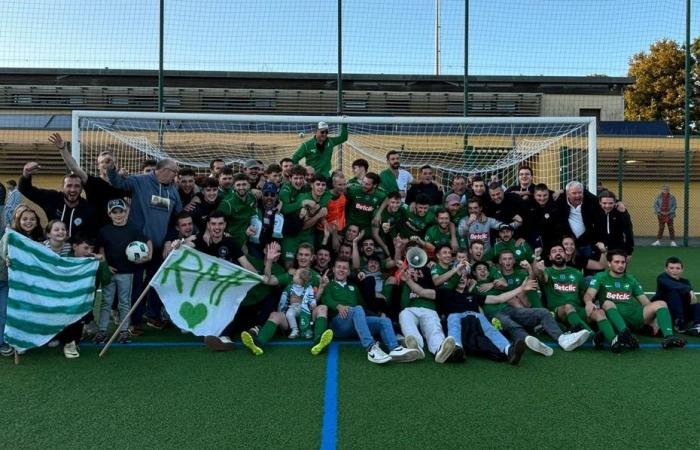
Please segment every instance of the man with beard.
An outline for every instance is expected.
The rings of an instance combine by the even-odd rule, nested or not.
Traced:
[[[380,178],[380,187],[388,194],[392,192],[399,192],[403,201],[406,196],[408,188],[413,181],[412,175],[407,171],[400,168],[400,155],[398,151],[392,150],[387,153],[386,158],[389,168],[385,169],[379,174]]]
[[[106,212],[108,202],[113,199],[129,197],[129,192],[124,190],[113,187],[109,181],[107,174],[107,170],[114,166],[114,160],[112,154],[107,151],[100,153],[97,158],[99,177],[91,176],[81,168],[72,156],[68,143],[64,141],[59,133],[54,133],[49,137],[49,141],[56,146],[60,153],[63,160],[71,172],[80,177],[87,201],[91,205],[95,208],[96,216],[94,217],[96,229],[100,229],[101,227],[113,223]]]
[[[646,296],[642,287],[634,277],[626,272],[627,260],[627,254],[621,250],[612,250],[607,253],[607,258],[609,270],[597,273],[592,279],[584,296],[586,310],[589,314],[598,307],[593,301],[596,300],[619,333],[618,338],[627,348],[634,349],[639,347],[638,342],[629,330],[640,332],[645,331],[655,335],[660,331],[663,336],[662,348],[685,347],[685,340],[673,335],[672,317],[665,301],[661,300],[650,301]]]
[[[316,173],[328,178],[330,174],[333,149],[347,140],[348,136],[348,128],[347,124],[341,124],[341,133],[337,136],[329,137],[329,125],[325,122],[319,122],[314,136],[300,145],[291,158],[294,164],[298,164],[301,159],[306,159],[306,165],[313,167],[315,175]]]
[[[218,196],[222,199],[233,192],[233,188],[234,174],[233,170],[229,167],[224,167],[220,173],[218,178],[219,186],[219,191]]]
[[[376,173],[370,172],[365,175],[361,181],[361,185],[352,185],[348,187],[346,194],[348,201],[348,210],[347,225],[355,224],[369,236],[371,232],[371,224],[374,215],[384,201],[386,194],[378,188],[380,178]]]
[[[256,216],[257,212],[256,206],[257,202],[256,196],[250,189],[250,185],[246,174],[238,174],[234,177],[233,188],[233,192],[224,197],[218,207],[218,211],[223,213],[228,225],[226,230],[230,237],[232,238],[242,247],[247,243],[248,237],[248,230],[252,216]]]
[[[422,194],[426,196],[429,205],[441,205],[442,203],[443,195],[442,188],[434,182],[434,172],[432,167],[428,165],[425,165],[420,168],[420,178],[419,183],[413,185],[409,188],[405,199],[405,203],[408,204],[415,202],[419,195]]]
[[[504,223],[516,222],[520,225],[515,237],[519,237],[523,222],[522,214],[524,207],[522,200],[515,194],[505,193],[501,184],[496,182],[489,185],[489,191],[490,203],[484,208],[484,212],[488,217],[492,217],[497,220]]]
[[[568,325],[573,330],[585,329],[593,333],[587,322],[596,321],[599,331],[594,337],[594,342],[596,349],[602,349],[603,339],[611,343],[610,350],[619,354],[621,343],[616,337],[613,327],[602,309],[593,309],[589,316],[582,298],[585,287],[582,272],[567,265],[564,247],[560,242],[552,245],[549,251],[549,259],[552,263],[551,267],[545,267],[544,261],[539,261],[534,267],[537,278],[543,284],[548,307],[560,321]]]

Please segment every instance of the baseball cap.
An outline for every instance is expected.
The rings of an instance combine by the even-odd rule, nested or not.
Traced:
[[[499,231],[502,230],[508,229],[512,231],[515,229],[511,225],[507,223],[504,223],[499,226]]]
[[[267,180],[263,186],[262,191],[264,193],[273,193],[277,194],[278,190],[277,186],[272,182],[268,181]]]
[[[317,130],[328,130],[329,128],[328,124],[326,122],[322,121],[320,121],[317,126]]]
[[[113,199],[109,201],[107,205],[107,209],[108,213],[110,213],[115,209],[116,209],[120,208],[124,210],[126,209],[126,205],[123,199]]]
[[[457,194],[454,193],[450,194],[446,197],[445,204],[449,206],[450,205],[454,203],[460,203],[460,196]]]

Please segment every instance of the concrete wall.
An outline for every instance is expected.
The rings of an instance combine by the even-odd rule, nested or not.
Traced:
[[[600,120],[605,121],[620,121],[624,120],[624,98],[619,95],[565,95],[543,94],[541,116],[580,116],[579,109],[600,109]]]

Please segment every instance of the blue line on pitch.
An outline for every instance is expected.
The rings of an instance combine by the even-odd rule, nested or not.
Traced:
[[[338,406],[338,365],[339,345],[334,342],[329,347],[327,361],[324,400],[324,410],[320,450],[336,450],[337,430]]]
[[[133,342],[126,344],[114,343],[111,347],[131,348],[144,347],[158,348],[173,347],[202,347],[206,345],[202,342]],[[286,347],[305,346],[310,347],[314,344],[309,341],[272,341],[265,344],[265,346],[275,346]],[[335,343],[338,345],[344,345],[359,346],[361,342],[357,341],[343,341]],[[98,345],[90,342],[83,342],[79,346],[88,348],[95,347],[102,347],[102,345]]]
[[[651,349],[662,349],[661,342],[657,343],[640,343],[640,348]],[[684,348],[700,349],[700,343],[692,343],[690,344],[686,344]],[[558,344],[550,342],[546,342],[545,344],[553,348],[559,348]],[[579,348],[593,348],[593,344],[589,343],[585,343]],[[610,349],[607,345],[604,349]]]

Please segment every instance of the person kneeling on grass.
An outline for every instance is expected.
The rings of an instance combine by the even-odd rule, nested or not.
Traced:
[[[632,349],[640,348],[636,338],[631,334],[630,329],[637,332],[646,331],[653,335],[661,331],[663,337],[662,348],[683,347],[686,343],[684,339],[673,335],[671,315],[665,301],[660,300],[650,301],[646,296],[639,282],[631,275],[626,273],[627,255],[623,250],[613,250],[607,252],[608,270],[595,274],[584,296],[587,311],[590,315],[593,310],[599,307],[604,309],[608,318],[619,332],[618,339],[625,347]],[[593,302],[597,299],[598,305]]]
[[[254,355],[258,356],[264,354],[263,347],[274,335],[278,327],[284,330],[296,329],[296,318],[292,316],[294,321],[289,320],[290,316],[278,310],[271,313],[263,326],[257,334],[246,331],[241,332],[241,341]],[[314,345],[311,349],[312,355],[318,355],[333,340],[333,331],[327,329],[328,308],[324,305],[316,305],[311,311],[311,318],[314,323],[313,334],[315,338]],[[263,283],[272,286],[277,286],[283,281],[289,280],[289,277],[272,275],[272,264],[281,257],[281,246],[274,241],[266,247],[266,256]],[[302,272],[307,274],[305,284],[308,284],[311,278],[310,269],[302,268],[297,270],[290,286],[294,290],[294,283],[302,281],[300,276]],[[315,300],[308,302],[310,306],[316,303]]]
[[[484,295],[476,293],[470,293],[470,287],[474,286],[476,281],[470,279],[465,264],[460,263],[461,269],[457,285],[454,289],[446,288],[439,288],[435,290],[422,288],[406,273],[402,271],[401,278],[414,292],[418,292],[423,298],[434,298],[437,304],[439,312],[447,316],[448,339],[452,339],[455,343],[453,351],[447,356],[447,360],[453,362],[464,362],[466,353],[486,356],[498,361],[508,360],[513,366],[518,364],[525,350],[525,343],[521,340],[512,344],[497,330],[493,326],[480,311],[480,307],[487,303],[494,303],[505,302],[527,291],[536,289],[536,283],[531,280],[525,280],[523,284],[517,288],[498,295]],[[475,318],[478,324],[471,323],[470,318]],[[483,261],[477,264],[486,265]]]
[[[359,291],[359,287],[348,282],[348,275],[350,271],[350,261],[340,258],[335,261],[333,268],[334,279],[330,282],[326,276],[322,278],[319,297],[323,303],[327,305],[330,311],[334,316],[331,320],[331,327],[336,337],[343,339],[359,337],[361,344],[367,351],[367,357],[369,361],[378,364],[383,364],[391,361],[402,362],[414,361],[420,357],[419,351],[415,349],[408,349],[399,345],[390,319],[385,317],[367,316],[363,307],[363,303]],[[382,341],[389,351],[388,355],[372,335],[381,334]]]

